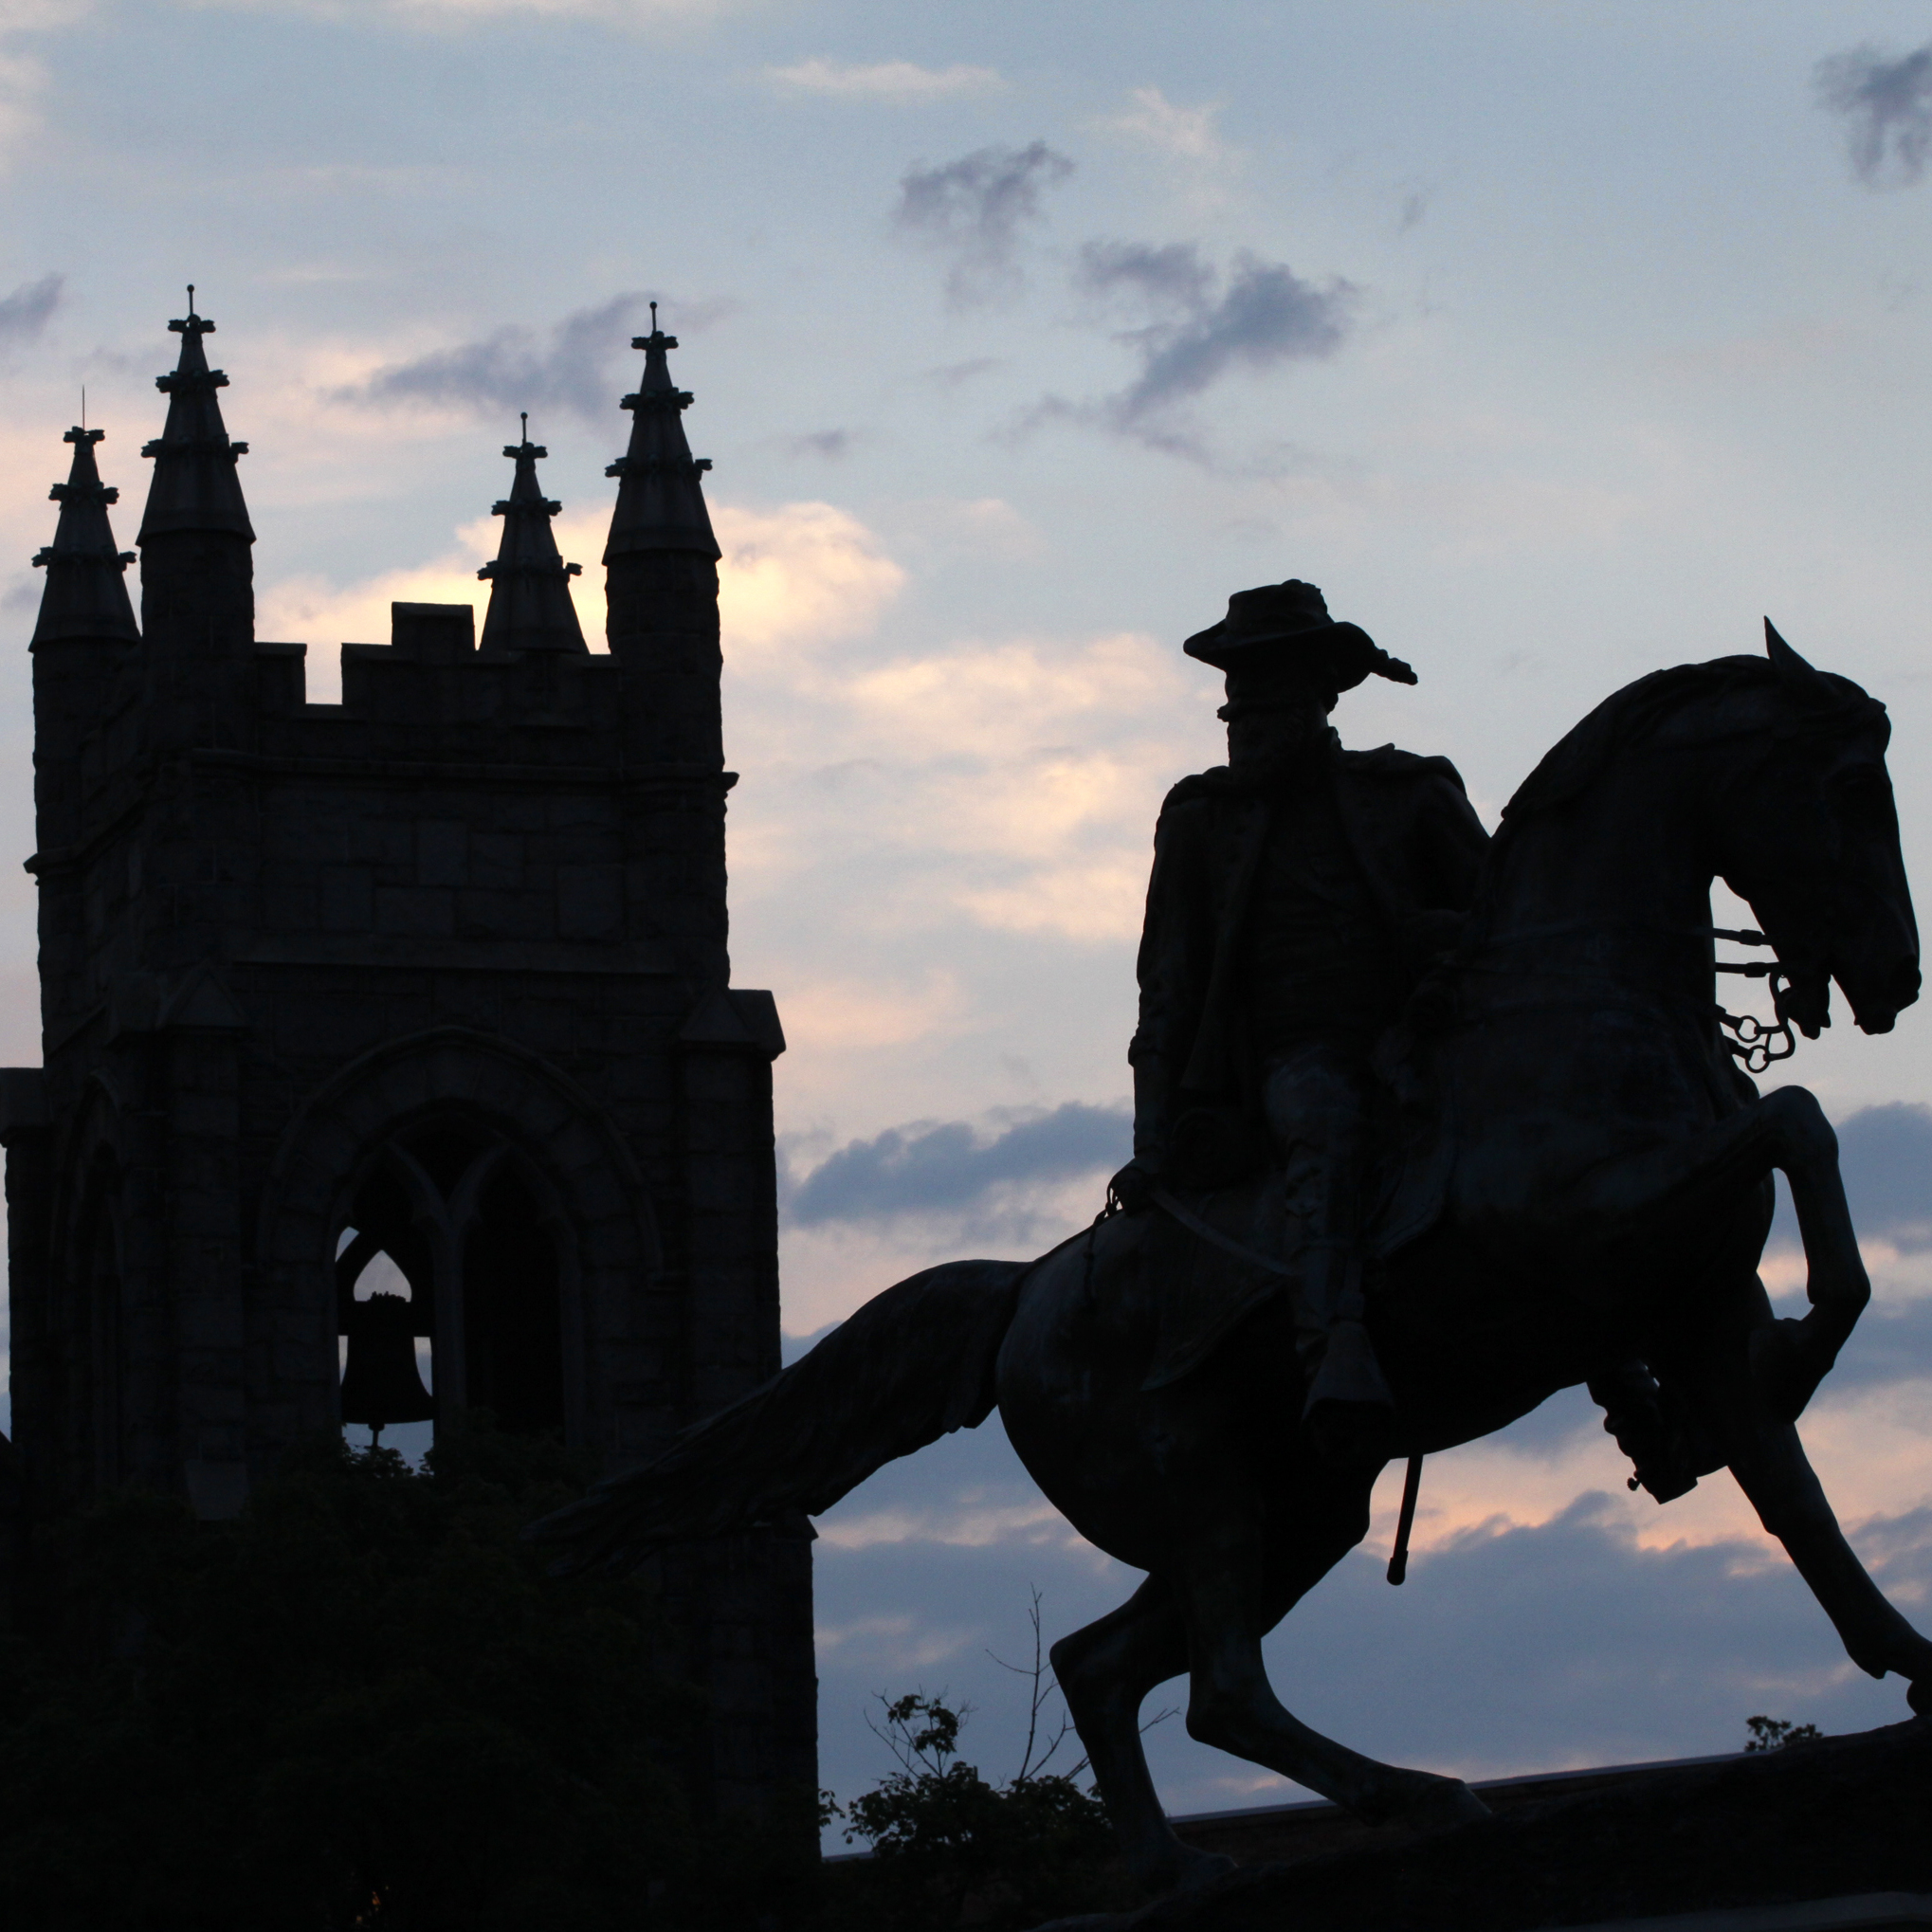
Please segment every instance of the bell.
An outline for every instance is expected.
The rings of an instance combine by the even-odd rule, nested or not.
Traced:
[[[365,1301],[354,1303],[348,1318],[348,1343],[340,1385],[342,1421],[370,1425],[375,1433],[389,1424],[430,1419],[434,1413],[433,1398],[424,1387],[416,1366],[413,1307],[403,1296],[374,1292]]]

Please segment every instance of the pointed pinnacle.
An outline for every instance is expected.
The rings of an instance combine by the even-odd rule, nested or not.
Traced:
[[[202,339],[216,324],[193,312],[191,285],[190,314],[168,324],[182,339],[175,370],[156,378],[156,388],[171,398],[163,435],[142,447],[141,454],[156,462],[137,542],[159,535],[185,531],[224,532],[254,540],[234,461],[248,450],[246,443],[229,441],[222,416],[217,392],[229,383],[225,372],[209,368]]]
[[[119,493],[100,481],[94,451],[104,432],[76,426],[63,439],[75,449],[66,483],[54,484],[48,495],[62,506],[53,541],[35,556],[32,564],[48,572],[33,640],[35,647],[64,638],[137,640],[138,635],[124,578],[125,566],[136,558],[116,549],[107,511]]]
[[[607,563],[625,554],[659,551],[683,551],[715,557],[720,555],[711,526],[700,479],[711,461],[692,458],[681,417],[694,397],[676,388],[668,373],[667,352],[679,344],[657,326],[656,305],[652,303],[652,334],[632,339],[632,347],[646,352],[646,367],[639,390],[622,399],[621,407],[633,414],[632,431],[626,456],[607,467],[606,474],[622,480],[604,558]]]

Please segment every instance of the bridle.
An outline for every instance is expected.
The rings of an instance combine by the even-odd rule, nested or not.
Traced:
[[[1754,1015],[1734,1015],[1719,1006],[1715,1010],[1724,1048],[1747,1073],[1755,1075],[1764,1072],[1772,1064],[1792,1058],[1797,1045],[1789,1019],[1779,1018],[1768,1028]],[[1774,983],[1774,997],[1778,990]]]
[[[1735,1015],[1718,1004],[1715,1011],[1725,1048],[1746,1072],[1754,1075],[1766,1071],[1772,1064],[1794,1057],[1797,1045],[1789,1018],[1785,1016],[1783,995],[1792,984],[1789,976],[1775,958],[1768,961],[1715,962],[1715,971],[1766,980],[1774,1001],[1776,1021],[1769,1029],[1754,1015]],[[1773,943],[1760,932],[1751,929],[1724,929],[1713,927],[1704,930],[1709,937],[1749,946],[1768,946]]]

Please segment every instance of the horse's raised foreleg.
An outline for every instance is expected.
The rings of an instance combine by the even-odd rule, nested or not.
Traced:
[[[1774,1417],[1786,1423],[1797,1419],[1871,1297],[1868,1278],[1860,1255],[1838,1166],[1836,1137],[1814,1096],[1803,1088],[1787,1086],[1694,1135],[1605,1162],[1586,1176],[1575,1202],[1619,1234],[1639,1229],[1651,1233],[1702,1212],[1728,1210],[1741,1190],[1778,1168],[1790,1185],[1807,1259],[1810,1311],[1802,1320],[1763,1322],[1751,1337],[1751,1369]]]
[[[1185,1845],[1171,1830],[1152,1781],[1140,1739],[1139,1710],[1153,1686],[1186,1671],[1188,1659],[1187,1630],[1171,1590],[1162,1579],[1150,1577],[1128,1602],[1105,1617],[1058,1641],[1050,1650],[1054,1671],[1131,1869],[1151,1891],[1163,1892],[1202,1883],[1232,1868],[1232,1860]]]
[[[1187,1722],[1191,1735],[1204,1742],[1269,1768],[1341,1805],[1366,1821],[1430,1830],[1488,1816],[1487,1811],[1460,1779],[1388,1765],[1356,1753],[1303,1724],[1280,1704],[1267,1676],[1260,1641],[1277,1618],[1256,1549],[1243,1540],[1222,1539],[1198,1544],[1178,1590],[1189,1631],[1191,1687]],[[1290,1604],[1359,1537],[1359,1530],[1348,1541],[1307,1565],[1285,1593]]]

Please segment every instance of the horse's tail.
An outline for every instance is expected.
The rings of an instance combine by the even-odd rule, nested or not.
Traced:
[[[555,1567],[563,1574],[592,1568],[629,1569],[659,1545],[728,1535],[791,1511],[823,1512],[885,1463],[985,1419],[995,1404],[994,1368],[1029,1263],[969,1261],[941,1265],[902,1282],[866,1303],[793,1365],[746,1397],[681,1434],[664,1453],[639,1470],[604,1480],[578,1501],[529,1526],[525,1536],[568,1545]]]

